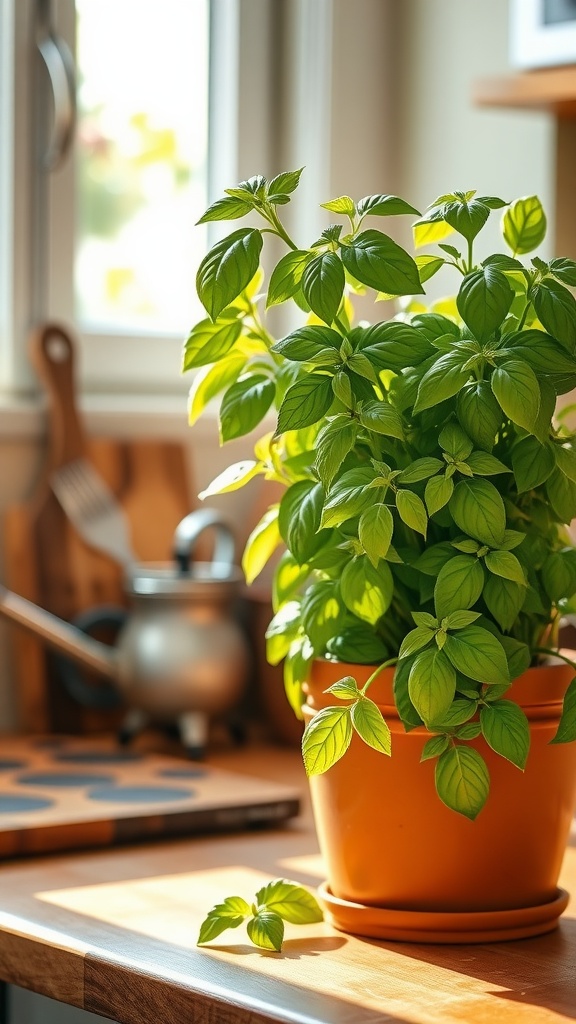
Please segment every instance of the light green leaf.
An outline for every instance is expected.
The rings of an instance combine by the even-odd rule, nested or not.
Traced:
[[[362,513],[359,521],[358,536],[363,548],[373,565],[377,566],[380,559],[387,554],[392,538],[394,524],[392,515],[389,508],[384,504],[376,503]]]
[[[314,258],[306,265],[302,278],[302,289],[305,297],[312,310],[329,326],[333,322],[337,314],[344,291],[345,279],[344,269],[341,260],[334,252],[325,252]]]
[[[338,636],[332,638],[327,645],[327,651],[339,661],[360,664],[380,664],[388,658],[389,653],[383,642],[375,633],[371,625],[359,624],[342,629]]]
[[[354,446],[357,433],[356,423],[347,416],[338,415],[327,422],[320,431],[316,440],[316,455],[315,466],[321,481],[325,487],[329,487],[334,477],[340,469],[345,458]]]
[[[280,536],[278,526],[278,506],[275,505],[268,509],[248,537],[242,559],[242,567],[248,584],[252,583],[262,570],[280,542]]]
[[[286,921],[295,924],[317,923],[323,920],[323,912],[317,901],[311,893],[302,887],[283,878],[279,878],[269,883],[255,894],[255,900],[258,906],[274,912]]]
[[[523,569],[520,563],[514,554],[511,551],[499,550],[487,552],[484,560],[488,569],[494,574],[517,583],[522,586],[526,586],[526,581]]]
[[[481,595],[484,583],[484,573],[479,560],[471,555],[462,554],[455,556],[440,569],[434,590],[434,597],[436,613],[440,620],[454,611],[470,609],[474,605]]]
[[[317,373],[311,373],[298,380],[288,388],[281,405],[278,416],[278,432],[283,433],[289,430],[297,429],[317,423],[329,410],[333,402],[333,396],[331,378],[325,374]]]
[[[454,698],[456,685],[456,673],[451,663],[442,650],[433,648],[420,652],[416,657],[410,670],[408,687],[410,698],[417,712],[426,724],[441,718],[446,713]]]
[[[538,415],[540,404],[540,392],[537,378],[532,368],[519,360],[513,359],[502,364],[495,368],[492,374],[491,383],[492,390],[504,413],[515,423],[527,430],[532,431]]]
[[[375,230],[368,230],[358,234],[349,245],[342,245],[341,252],[342,263],[352,277],[364,284],[377,290],[395,295],[419,294],[423,291],[416,264],[410,255],[387,235]]]
[[[320,205],[331,212],[347,215],[353,217],[357,211],[353,200],[348,196],[341,196]]]
[[[569,524],[576,516],[576,484],[567,477],[557,468],[555,468],[545,484],[547,496],[554,511],[562,523]]]
[[[374,194],[362,198],[357,204],[357,211],[363,217],[367,215],[390,216],[413,214],[419,216],[418,211],[403,200],[394,195],[380,194]]]
[[[285,603],[275,614],[268,626],[265,633],[266,645],[266,657],[270,664],[275,665],[279,664],[288,653],[291,645],[300,632],[301,618],[301,601],[293,600]]]
[[[404,432],[402,419],[397,410],[384,401],[376,400],[362,403],[359,410],[359,421],[365,428],[382,435],[394,437],[400,440],[404,440]]]
[[[560,551],[552,552],[546,559],[542,567],[542,579],[546,593],[552,602],[556,603],[560,600],[570,598],[576,593],[576,551],[570,547]]]
[[[335,331],[328,327],[320,325],[306,325],[293,331],[289,335],[275,343],[272,347],[273,352],[295,361],[313,362],[318,355],[328,349],[334,350],[334,357],[338,359],[338,354],[342,340],[341,336]]]
[[[236,380],[246,365],[247,359],[243,354],[233,355],[212,366],[205,367],[196,373],[188,395],[188,419],[189,425],[193,425],[211,400]]]
[[[410,490],[399,489],[396,493],[396,505],[401,519],[411,528],[420,533],[425,537],[427,528],[428,519],[425,506],[421,498]]]
[[[520,769],[524,770],[530,746],[530,730],[526,716],[522,709],[514,702],[506,700],[498,700],[488,706],[483,707],[480,712],[480,722],[482,733],[486,741],[493,750],[510,761]]]
[[[227,236],[216,244],[203,259],[198,270],[196,281],[198,295],[212,320],[216,320],[219,315],[247,286],[258,269],[260,253],[262,248],[262,236],[259,230],[249,228],[242,228]]]
[[[290,646],[289,650],[284,662],[284,685],[287,698],[291,708],[299,720],[303,719],[302,708],[305,698],[303,687],[309,676],[310,667],[315,655],[314,649],[306,637],[298,637]]]
[[[202,491],[198,495],[201,500],[205,500],[208,497],[215,495],[234,491],[242,487],[257,475],[263,472],[264,469],[263,464],[254,460],[244,460],[230,466],[221,473]]]
[[[444,462],[439,459],[430,457],[424,457],[415,460],[409,466],[402,470],[397,478],[398,482],[404,484],[414,483],[427,479],[437,472],[445,466]]]
[[[199,945],[210,941],[217,937],[226,930],[238,927],[252,911],[250,907],[241,897],[227,897],[222,904],[215,905],[209,912],[206,918],[201,925],[197,943]]]
[[[430,643],[434,638],[436,631],[436,627],[418,626],[417,628],[409,632],[403,639],[399,652],[399,659],[410,657]]]
[[[448,478],[443,474],[429,479],[426,485],[425,492],[425,502],[429,516],[432,516],[449,502],[453,492],[454,486],[452,478]]]
[[[329,686],[325,692],[333,695],[342,700],[357,700],[361,695],[360,691],[356,682],[352,676],[346,676]]]
[[[511,306],[514,294],[505,275],[494,266],[485,266],[466,275],[461,285],[457,298],[457,306],[462,318],[478,341],[486,342],[503,322]]]
[[[326,708],[316,713],[305,728],[302,743],[302,749],[305,768],[308,776],[324,773],[344,755],[349,746],[352,737],[351,712],[350,706]]]
[[[452,729],[470,720],[476,712],[477,708],[477,701],[458,697],[453,702],[448,710],[440,720],[432,723],[431,728],[438,729]]]
[[[449,504],[449,510],[458,527],[466,534],[492,547],[498,547],[503,539],[506,523],[506,517],[503,499],[493,484],[483,478],[473,478],[460,481],[456,486]]]
[[[442,753],[446,750],[450,743],[449,737],[445,735],[438,735],[430,738],[425,744],[423,748],[420,760],[421,762],[438,757]]]
[[[342,601],[338,584],[331,580],[320,580],[313,583],[307,590],[302,599],[301,612],[302,625],[317,655],[324,654],[327,642],[345,626],[347,615]]]
[[[338,526],[353,516],[359,515],[367,508],[379,500],[378,491],[370,487],[376,475],[372,467],[362,467],[345,472],[333,485],[324,504],[321,524],[322,528]]]
[[[435,778],[437,792],[441,800],[450,808],[474,820],[482,809],[488,797],[490,785],[489,773],[484,760],[474,748],[460,745],[454,746],[442,753],[436,765]]]
[[[571,287],[576,287],[576,262],[572,260],[564,258],[558,258],[551,261],[549,265],[549,269],[553,276],[563,283]]]
[[[353,727],[363,741],[376,750],[387,755],[391,755],[391,738],[390,731],[377,705],[370,699],[363,697],[351,707],[351,718]]]
[[[423,376],[418,388],[417,398],[414,407],[414,413],[420,413],[439,404],[443,401],[456,395],[468,381],[470,376],[470,369],[465,367],[471,353],[465,351],[455,350],[440,356]]]
[[[561,472],[573,482],[576,482],[576,452],[574,449],[565,447],[557,444],[553,449],[556,463]]]
[[[458,461],[465,460],[470,454],[473,448],[473,444],[469,437],[459,424],[450,420],[441,430],[439,436],[439,441],[440,447]]]
[[[279,952],[281,951],[284,935],[284,924],[281,917],[277,913],[266,910],[258,912],[247,924],[247,930],[250,940],[258,947]]]
[[[514,475],[517,487],[520,493],[529,491],[545,482],[550,476],[555,466],[554,450],[548,445],[543,445],[534,437],[528,436],[516,443],[512,449],[511,456]]]
[[[247,214],[253,207],[252,203],[232,196],[228,196],[220,199],[211,204],[201,218],[196,222],[198,225],[212,221],[229,220],[237,219]]]
[[[278,562],[274,572],[272,600],[273,610],[277,613],[282,604],[297,594],[309,574],[308,566],[300,566],[292,556],[289,551],[285,551]]]
[[[376,569],[366,556],[354,557],[345,567],[340,578],[340,586],[342,598],[347,608],[359,618],[374,625],[387,610],[392,599],[394,587],[392,575],[388,565],[382,560]]]
[[[489,574],[484,587],[483,598],[488,609],[502,630],[507,631],[512,628],[524,603],[526,595],[526,587],[502,577]]]
[[[295,250],[287,253],[280,259],[271,274],[269,284],[266,303],[267,307],[283,302],[291,297],[298,291],[306,265],[312,256],[305,250]]]
[[[289,194],[295,191],[298,186],[303,169],[303,167],[292,171],[283,172],[272,178],[267,189],[270,195],[281,194]]]
[[[445,643],[444,650],[451,662],[457,670],[472,679],[488,684],[503,684],[509,682],[509,671],[504,649],[497,639],[488,630],[476,625],[472,625],[461,630],[455,635],[449,634]]]
[[[548,332],[559,341],[572,353],[576,347],[576,299],[563,285],[548,278],[534,290],[534,305],[539,320]]]
[[[270,407],[275,397],[275,387],[274,382],[264,375],[251,374],[232,384],[223,396],[220,411],[220,435],[223,443],[251,432],[261,421]]]
[[[530,196],[519,199],[510,205],[503,215],[502,222],[502,229],[505,240],[515,255],[521,255],[533,251],[544,239],[546,232],[546,219],[542,205],[537,196]]]
[[[413,230],[414,244],[417,249],[429,244],[437,243],[453,234],[454,229],[443,220],[428,220],[425,214],[421,219],[413,224]]]
[[[511,473],[511,470],[498,459],[489,453],[482,451],[473,451],[466,460],[468,465],[475,475],[486,476],[498,475],[504,473]]]
[[[182,370],[186,372],[191,369],[216,362],[223,358],[230,350],[241,335],[243,327],[241,320],[221,321],[213,322],[209,319],[204,319],[194,326],[184,345]]]
[[[480,617],[480,613],[476,612],[461,610],[457,610],[447,615],[447,629],[452,630],[456,630],[461,629],[469,625]]]
[[[415,261],[418,268],[421,284],[432,278],[444,265],[445,260],[441,257],[430,255],[421,255],[415,257]]]
[[[426,612],[411,612],[412,618],[417,626],[423,626],[434,629],[437,629],[439,624],[436,617]]]

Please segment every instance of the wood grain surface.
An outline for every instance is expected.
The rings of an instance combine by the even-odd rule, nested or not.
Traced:
[[[209,947],[195,947],[199,925],[211,906],[228,895],[241,895],[250,901],[260,884],[280,875],[313,888],[324,875],[306,801],[302,816],[281,830],[151,844],[147,846],[15,862],[0,867],[0,978],[129,1024],[259,1024],[264,1021],[316,1024],[374,1024],[378,1021],[417,1024],[558,1024],[576,1018],[576,907],[570,906],[556,932],[532,940],[475,946],[428,946],[365,940],[336,932],[327,923],[287,927],[283,954],[263,952],[249,945],[243,928],[225,933]],[[300,785],[306,795],[306,784],[297,752],[272,748],[225,753],[215,759],[219,766]],[[576,845],[569,845],[561,884],[576,890]]]
[[[473,102],[478,106],[501,107],[524,109],[542,109],[564,117],[576,117],[576,65],[523,72],[511,76],[483,79],[476,83],[473,94]]]

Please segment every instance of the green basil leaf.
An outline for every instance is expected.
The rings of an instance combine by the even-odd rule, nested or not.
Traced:
[[[389,728],[385,721],[379,708],[372,700],[362,696],[352,707],[351,712],[352,726],[365,743],[379,752],[389,755],[391,754],[391,737]]]
[[[418,388],[417,399],[414,405],[413,413],[420,413],[439,404],[443,401],[456,395],[468,381],[470,377],[470,369],[466,369],[465,365],[469,359],[469,353],[460,351],[453,351],[440,356],[423,376]]]
[[[317,901],[311,893],[302,887],[283,878],[279,878],[272,881],[258,891],[255,895],[255,901],[259,907],[265,906],[268,911],[273,911],[286,921],[295,924],[317,923],[323,920],[323,912]]]
[[[565,476],[557,467],[552,473],[546,482],[545,486],[547,496],[554,511],[562,523],[569,524],[576,516],[576,484]]]
[[[269,183],[268,190],[270,195],[287,193],[285,194],[289,194],[295,191],[298,186],[303,169],[303,167],[292,171],[282,172],[274,177]]]
[[[448,542],[444,542],[428,547],[419,557],[413,565],[420,572],[436,577],[442,566],[454,556],[454,551],[452,545]]]
[[[188,421],[191,426],[196,422],[210,401],[236,380],[244,369],[247,361],[246,356],[241,354],[230,356],[221,362],[214,365],[202,368],[195,376],[188,397]]]
[[[484,479],[477,477],[460,481],[456,486],[449,504],[449,510],[456,524],[465,534],[493,547],[499,547],[506,527],[506,517],[503,499],[493,484]]]
[[[275,384],[267,377],[256,374],[251,374],[231,385],[223,396],[220,411],[220,434],[223,443],[251,432],[261,421],[270,407],[275,397]]]
[[[486,266],[466,275],[461,285],[457,298],[457,306],[462,318],[477,339],[482,342],[487,341],[504,321],[512,303],[514,294],[505,275],[494,266]]]
[[[539,246],[545,237],[547,224],[545,214],[540,201],[536,195],[519,199],[510,205],[503,215],[502,227],[505,240],[515,255],[521,255],[532,251]]]
[[[502,630],[511,630],[524,603],[526,595],[526,587],[498,576],[489,575],[486,581],[483,593],[483,598],[488,609]]]
[[[530,747],[530,732],[528,723],[525,713],[516,703],[506,700],[499,700],[484,707],[480,710],[480,722],[482,733],[487,743],[494,751],[508,760],[524,771]]]
[[[316,553],[323,542],[323,538],[319,534],[324,498],[324,490],[322,485],[309,480],[303,480],[292,484],[285,492],[280,503],[278,524],[281,536],[293,556],[301,566]]]
[[[257,229],[242,228],[227,236],[216,244],[203,259],[197,272],[196,283],[198,295],[212,320],[216,320],[219,315],[248,285],[258,269],[260,254],[262,247],[262,235]]]
[[[551,261],[548,268],[555,278],[565,284],[571,287],[576,287],[576,262],[572,260],[564,258],[558,258]]]
[[[376,400],[362,403],[358,413],[360,423],[367,429],[379,434],[394,437],[400,440],[404,440],[404,431],[402,419],[397,410],[384,401]]]
[[[413,663],[410,671],[408,688],[410,698],[418,714],[426,724],[441,718],[446,713],[454,698],[456,686],[456,673],[451,663],[442,650],[435,647],[418,654]]]
[[[447,478],[444,474],[442,475],[433,477],[427,481],[425,492],[425,502],[429,516],[432,516],[447,504],[452,496],[454,486],[452,478]]]
[[[576,483],[576,452],[574,449],[565,447],[562,445],[555,445],[553,451],[557,465],[561,472],[572,481]]]
[[[576,359],[558,342],[547,334],[539,330],[529,330],[506,335],[506,348],[500,350],[499,354],[525,361],[534,369],[537,375],[550,375],[552,380],[570,378],[574,375],[576,368]]]
[[[367,328],[356,328],[350,336],[355,346],[356,350],[365,354],[377,370],[390,370],[397,372],[409,366],[416,366],[433,354],[434,349],[422,331],[407,323],[391,321],[374,324]]]
[[[550,476],[555,467],[554,450],[548,445],[543,445],[534,437],[525,437],[512,447],[511,456],[515,480],[519,493],[527,492],[544,483]]]
[[[459,631],[456,635],[448,634],[443,650],[457,670],[470,678],[486,684],[503,684],[509,682],[509,671],[504,649],[497,639],[488,630],[473,624]]]
[[[473,451],[466,460],[468,465],[475,475],[487,476],[498,475],[504,473],[511,473],[511,470],[499,460],[492,455],[483,451]]]
[[[307,325],[292,332],[287,336],[275,343],[272,347],[272,351],[292,360],[305,362],[312,361],[322,352],[326,349],[334,350],[335,356],[337,357],[342,340],[341,336],[335,331],[327,327],[316,325]]]
[[[472,198],[467,201],[455,201],[444,204],[443,212],[444,220],[469,241],[473,240],[481,230],[489,216],[489,209],[484,203]]]
[[[420,280],[422,284],[429,280],[444,266],[445,260],[441,257],[429,255],[422,255],[414,257],[419,272]]]
[[[374,625],[388,609],[392,599],[394,588],[392,574],[386,562],[381,561],[376,569],[366,556],[354,557],[345,567],[340,578],[340,587],[342,599],[347,608],[360,619]]]
[[[440,430],[439,441],[440,447],[458,461],[467,459],[473,448],[473,443],[465,432],[457,423],[450,421]]]
[[[521,564],[512,552],[503,550],[496,550],[487,553],[484,560],[487,568],[494,574],[517,583],[522,586],[526,586],[526,581]]]
[[[452,729],[470,720],[475,714],[477,710],[477,701],[464,698],[457,697],[452,703],[450,707],[440,720],[433,723],[431,727],[435,729]]]
[[[532,368],[519,360],[514,359],[497,366],[492,373],[491,386],[494,394],[504,413],[515,423],[532,433],[538,415],[540,404],[540,391],[537,378]]]
[[[432,736],[425,744],[423,748],[420,760],[421,762],[438,757],[450,745],[450,739],[447,735]]]
[[[362,467],[345,472],[333,485],[324,504],[324,509],[322,517],[322,527],[332,527],[340,525],[348,519],[360,514],[378,500],[378,492],[369,486],[374,480],[376,475],[372,467]]]
[[[555,603],[563,599],[571,598],[576,592],[576,550],[569,548],[561,551],[553,552],[547,557],[542,567],[542,579],[545,590],[551,601]]]
[[[559,725],[556,733],[550,743],[555,744],[574,741],[576,738],[576,678],[571,681],[565,695],[563,705],[563,709]]]
[[[257,913],[247,924],[247,930],[249,938],[256,946],[277,952],[281,951],[284,935],[284,924],[281,917],[272,911],[262,910]]]
[[[412,215],[419,216],[419,212],[413,207],[403,200],[393,195],[379,194],[374,194],[365,197],[358,201],[356,207],[358,214],[363,217],[369,214],[381,216]]]
[[[456,555],[441,567],[434,590],[434,600],[437,617],[441,619],[453,612],[470,609],[474,605],[481,595],[484,583],[484,573],[479,560],[471,555]]]
[[[387,235],[375,230],[367,230],[356,236],[350,245],[342,245],[341,254],[342,262],[347,271],[358,281],[379,291],[394,295],[419,294],[423,292],[416,264],[410,255]]]
[[[314,258],[306,265],[302,278],[302,290],[307,301],[314,313],[328,325],[333,322],[338,312],[344,291],[345,281],[344,269],[341,260],[334,252],[325,252]]]
[[[419,482],[432,476],[445,466],[444,462],[436,458],[430,457],[426,457],[415,460],[407,467],[401,471],[397,478],[397,482],[404,484]]]
[[[568,351],[573,352],[576,346],[576,300],[571,293],[561,284],[548,278],[534,289],[534,305],[538,318],[547,331],[555,338],[563,344]]]
[[[435,780],[438,796],[449,808],[462,814],[472,820],[476,818],[486,802],[489,793],[490,781],[488,770],[485,762],[479,753],[473,748],[459,745],[448,749],[442,753],[436,765]]]
[[[289,430],[297,429],[315,424],[328,412],[333,402],[332,378],[324,374],[316,373],[311,373],[298,380],[288,388],[279,410],[278,417],[278,433],[283,433]]]
[[[212,203],[200,219],[196,222],[198,225],[212,221],[229,220],[237,219],[249,213],[253,207],[253,203],[234,197],[228,196]]]
[[[209,319],[204,319],[194,326],[184,345],[182,370],[185,372],[195,367],[199,367],[219,361],[230,351],[242,333],[243,328],[241,320],[211,322]]]
[[[447,628],[450,630],[456,630],[461,629],[469,625],[480,617],[480,613],[462,610],[457,610],[447,615]]]
[[[288,601],[279,608],[269,624],[265,632],[267,661],[276,666],[287,654],[292,643],[298,635],[300,629],[301,611],[301,603],[297,600]]]
[[[396,493],[396,505],[401,519],[408,526],[425,537],[427,529],[428,518],[425,506],[421,498],[411,491],[400,489]]]
[[[383,642],[374,632],[370,625],[359,625],[343,628],[338,637],[333,637],[327,644],[327,651],[340,661],[361,664],[379,664],[388,658],[389,653]]]
[[[348,417],[339,415],[328,421],[321,429],[316,440],[316,454],[315,467],[322,483],[325,487],[329,487],[337,473],[340,469],[344,460],[355,444],[357,432],[356,423]]]
[[[417,626],[417,628],[409,632],[404,638],[401,645],[399,653],[399,659],[408,658],[429,644],[434,639],[437,629],[426,626]]]
[[[307,263],[311,259],[309,251],[295,250],[287,253],[282,257],[271,273],[266,302],[267,307],[283,302],[293,296],[300,287],[303,274]]]
[[[231,492],[241,488],[257,475],[263,472],[263,464],[254,460],[243,460],[228,467],[221,473],[199,494],[199,498],[203,500],[211,496]]]
[[[350,217],[354,216],[356,212],[356,207],[354,201],[348,196],[343,195],[320,205],[331,212],[346,215]]]
[[[304,594],[301,605],[301,621],[305,632],[318,656],[325,654],[327,642],[345,625],[347,615],[337,583],[331,580],[321,580],[313,583]]]
[[[252,583],[262,570],[280,542],[280,536],[278,528],[278,506],[274,505],[265,512],[263,516],[251,532],[246,543],[242,559],[242,567],[248,584]]]
[[[304,763],[307,775],[310,776],[324,773],[344,755],[349,747],[352,736],[351,713],[351,706],[344,707],[329,707],[321,710],[310,720],[305,729],[302,742],[302,750]]]
[[[457,404],[457,414],[461,425],[476,445],[485,450],[491,451],[495,442],[495,437],[500,428],[502,421],[502,414],[497,401],[493,394],[488,381],[481,381],[468,384],[458,393]]]
[[[380,503],[376,503],[364,511],[360,518],[358,528],[358,536],[361,544],[372,564],[376,567],[380,559],[386,556],[392,539],[394,524],[392,514],[387,506]]]
[[[197,943],[199,945],[211,941],[227,929],[238,927],[252,911],[250,907],[241,897],[227,897],[224,902],[213,907],[209,912],[206,918],[202,923]]]

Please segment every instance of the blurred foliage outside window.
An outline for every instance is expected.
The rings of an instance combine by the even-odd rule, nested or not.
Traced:
[[[106,330],[184,333],[197,314],[193,272],[206,248],[205,232],[193,224],[207,204],[208,68],[208,0],[77,0],[77,43],[78,99],[75,281],[77,318],[84,324]]]

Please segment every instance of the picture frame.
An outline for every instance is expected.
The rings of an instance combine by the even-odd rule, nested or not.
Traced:
[[[559,65],[576,64],[576,0],[510,0],[510,36],[509,55],[512,66],[521,69],[551,67]]]

